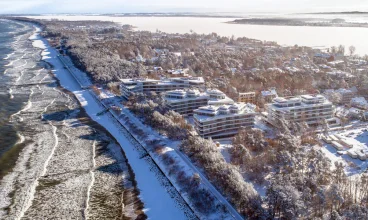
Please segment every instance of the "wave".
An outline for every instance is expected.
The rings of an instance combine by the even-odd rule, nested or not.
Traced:
[[[43,168],[39,176],[37,176],[35,180],[31,186],[30,187],[28,196],[27,200],[20,213],[18,217],[20,219],[24,217],[24,215],[26,212],[31,206],[34,199],[34,194],[35,196],[36,189],[39,184],[39,178],[45,176],[45,175],[47,171],[47,166],[48,166],[51,159],[52,158],[59,143],[59,139],[57,133],[57,127],[55,126],[50,122],[48,123],[52,126],[52,131],[55,142],[53,147],[43,166]]]
[[[94,170],[96,166],[96,160],[95,162],[96,152],[96,141],[95,139],[92,145],[92,160],[93,166],[90,170],[91,180],[89,185],[88,185],[86,198],[85,205],[84,213],[84,217],[87,218],[88,214],[89,205],[90,199],[90,193],[95,181]]]
[[[13,52],[9,54],[4,58],[2,59],[7,60],[11,57],[11,56],[15,54],[15,52]]]
[[[16,116],[18,117],[20,122],[24,121],[22,120],[24,119],[20,116],[18,115],[21,114],[23,112],[24,112],[28,110],[32,107],[32,103],[31,98],[34,92],[33,93],[33,89],[30,89],[30,93],[28,101],[25,107],[17,112],[13,114],[10,117],[12,122],[12,119]]]
[[[13,91],[12,88],[9,88],[8,92],[9,94],[9,98],[12,99],[14,98],[13,93],[12,95]]]
[[[12,66],[15,61],[12,61],[7,64],[3,66],[6,66],[4,67]]]
[[[17,135],[19,139],[16,143],[16,145],[21,144],[25,141],[25,137],[22,135],[18,133],[17,134]]]
[[[23,77],[25,70],[24,68],[21,72],[20,76],[16,79],[16,83],[17,82]]]
[[[25,63],[19,66],[16,66],[15,69],[19,69],[18,68],[26,66],[28,63],[28,61],[26,60],[23,62]]]
[[[44,119],[44,113],[46,113],[48,108],[54,103],[56,99],[53,99],[44,109],[41,113],[41,118]]]

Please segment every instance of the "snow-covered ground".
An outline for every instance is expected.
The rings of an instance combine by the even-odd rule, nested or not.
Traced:
[[[368,125],[366,126],[361,126],[358,128],[352,128],[340,131],[335,131],[328,133],[334,135],[342,140],[352,146],[348,148],[346,144],[342,151],[339,151],[340,154],[338,154],[336,149],[330,144],[324,143],[324,147],[321,149],[324,153],[326,157],[328,157],[334,165],[334,162],[342,162],[346,167],[346,172],[349,176],[362,173],[368,168],[368,160],[362,160],[358,158],[354,159],[350,156],[348,154],[349,151],[365,153],[367,156],[368,152]]]
[[[229,163],[230,163],[230,160],[229,149],[233,147],[231,139],[225,140],[227,139],[218,141],[220,144],[219,148],[218,148],[225,159],[226,162]]]
[[[164,136],[163,136],[149,126],[144,125],[137,117],[121,104],[120,99],[110,92],[102,89],[101,88],[99,97],[105,105],[112,105],[120,107],[123,112],[119,115],[113,112],[121,124],[125,124],[125,126],[129,127],[124,119],[128,119],[128,122],[141,129],[144,134],[140,136],[132,134],[140,143],[143,146],[165,174],[174,186],[180,191],[181,195],[192,208],[192,209],[196,211],[197,216],[201,218],[214,219],[232,219],[231,215],[238,219],[242,219],[242,218],[223,196],[213,186],[201,171],[193,165],[187,156],[179,150],[180,141],[173,141]],[[176,177],[172,173],[170,166],[164,164],[163,153],[170,157],[175,161],[175,165],[180,168],[175,170],[176,172],[183,171],[188,177],[192,177],[195,174],[199,174],[202,181],[198,188],[199,189],[203,189],[213,194],[217,200],[214,201],[216,205],[226,205],[231,214],[220,208],[210,214],[203,215],[198,211],[181,186]],[[165,146],[161,153],[159,154],[153,150],[153,145],[148,142],[151,140],[159,141],[159,145]]]
[[[108,114],[98,116],[97,114],[104,110],[104,109],[93,96],[90,91],[82,89],[78,83],[64,66],[58,57],[57,51],[49,45],[47,41],[39,36],[39,34],[35,34],[32,39],[34,46],[44,49],[42,53],[42,59],[47,62],[53,65],[53,74],[59,79],[61,86],[73,93],[91,118],[107,129],[111,135],[113,135],[123,149],[131,167],[132,167],[137,182],[137,186],[140,191],[140,197],[144,204],[144,210],[149,219],[186,219],[187,217],[184,212],[170,195],[167,190],[167,187],[161,184],[155,172],[152,172],[152,167],[145,159],[141,157],[141,153],[135,148],[127,137],[123,133],[120,128]]]
[[[106,218],[121,218],[125,217],[133,219],[141,217],[141,202],[138,196],[134,182],[135,178],[122,151],[111,136],[93,121],[89,119],[81,109],[73,95],[58,86],[57,82],[48,70],[49,65],[41,61],[41,49],[33,47],[32,42],[28,39],[34,28],[30,25],[24,25],[28,28],[22,30],[20,34],[13,43],[9,45],[14,51],[7,58],[6,72],[0,77],[6,88],[0,89],[1,95],[8,95],[12,102],[6,103],[12,109],[15,102],[20,108],[10,116],[11,124],[15,124],[18,140],[9,151],[14,153],[2,155],[0,168],[2,176],[0,180],[0,219],[50,219],[61,218],[70,219],[97,218],[102,215]],[[35,40],[35,34],[31,39]]]
[[[226,139],[218,141],[220,144],[219,149],[221,153],[224,157],[227,163],[229,163],[231,162],[230,157],[229,150],[233,147],[231,139]],[[266,183],[262,185],[252,182],[253,186],[254,186],[254,188],[261,197],[264,197],[266,194]],[[247,180],[247,179],[243,174],[244,180],[250,182],[252,181]],[[263,127],[268,130],[269,128],[267,127]],[[262,127],[264,126],[260,125],[258,126],[262,126]]]

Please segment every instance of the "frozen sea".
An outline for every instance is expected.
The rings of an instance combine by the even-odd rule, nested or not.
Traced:
[[[294,46],[292,45],[306,46],[320,48],[325,48],[333,46],[344,45],[346,49],[350,46],[356,46],[356,53],[362,56],[368,53],[368,42],[366,38],[368,35],[368,28],[348,27],[327,27],[281,26],[259,25],[231,24],[225,23],[237,19],[232,17],[230,18],[223,17],[219,18],[213,17],[166,17],[158,16],[154,17],[146,16],[128,16],[84,15],[42,15],[40,16],[30,16],[28,17],[39,19],[45,19],[80,20],[93,20],[112,21],[137,27],[137,30],[144,30],[154,32],[158,30],[169,33],[189,33],[193,31],[199,34],[208,34],[214,32],[222,36],[246,37],[261,40],[274,41],[282,45]],[[328,19],[342,18],[348,22],[363,23],[368,23],[368,15],[364,14],[350,15],[333,14],[328,15],[304,14],[253,14],[249,15],[238,15],[247,18],[273,18],[277,17],[290,18],[305,18]]]

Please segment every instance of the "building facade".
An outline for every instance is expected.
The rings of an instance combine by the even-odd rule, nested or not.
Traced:
[[[240,128],[247,127],[253,127],[256,113],[255,110],[256,106],[252,104],[238,103],[230,105],[215,106],[211,105],[202,107],[194,111],[194,120],[195,128],[198,134],[202,137],[207,138],[211,137],[216,139],[221,138],[225,138],[233,136],[237,134]]]
[[[283,119],[289,122],[305,122],[310,125],[317,125],[324,121],[324,119],[331,123],[335,122],[334,113],[334,107],[331,102],[321,95],[302,95],[298,97],[285,98],[281,97],[275,98],[271,104],[268,104],[268,120],[271,124],[275,124],[279,119]]]
[[[274,98],[278,97],[277,93],[275,88],[271,88],[270,90],[261,91],[261,95],[262,99],[265,103],[270,103],[272,102]]]
[[[173,90],[189,88],[194,87],[204,87],[204,79],[201,77],[177,77],[175,78],[163,78],[159,80],[153,79],[122,79],[120,87],[123,97],[127,99],[132,95],[136,93],[141,93],[154,92],[159,93]]]
[[[254,92],[249,92],[245,93],[239,93],[238,102],[250,103],[255,104],[256,104],[256,93]]]
[[[345,105],[346,104],[350,104],[350,103],[354,96],[354,94],[351,90],[340,88],[342,89],[338,89],[337,92],[340,96],[340,103]]]
[[[205,92],[200,92],[196,89],[190,89],[186,90],[177,90],[169,91],[164,94],[164,98],[165,102],[170,109],[175,111],[183,115],[191,115],[195,109],[197,109],[200,107],[208,105],[215,105],[232,104],[235,102],[228,97],[222,92],[218,90],[208,90]]]
[[[367,100],[363,97],[354,97],[356,98],[352,98],[351,102],[351,106],[361,109],[366,110],[368,110],[368,104]]]

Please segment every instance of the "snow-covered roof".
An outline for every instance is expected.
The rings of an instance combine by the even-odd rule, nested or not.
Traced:
[[[273,89],[272,87],[272,89],[264,91],[261,91],[262,96],[268,96],[273,95],[277,96],[277,94],[276,89]]]
[[[359,109],[352,107],[349,109],[349,113],[354,114],[360,114],[362,111]]]
[[[342,60],[337,60],[333,61],[327,63],[331,65],[336,65],[344,63],[344,61]]]
[[[336,91],[341,94],[354,93],[352,91],[348,89],[341,88]]]
[[[320,64],[319,67],[321,67],[323,69],[331,69],[331,67],[324,64]]]
[[[225,95],[223,92],[217,89],[208,89],[207,92],[208,94],[213,95]]]
[[[332,75],[337,77],[341,77],[350,78],[355,77],[355,76],[347,72],[342,71],[338,70],[334,70],[330,72],[327,72],[327,74]]]
[[[356,87],[357,86],[354,86],[350,88],[351,91],[355,93],[359,92],[358,91]]]
[[[233,104],[234,102],[231,98],[227,97],[224,93],[218,90],[208,90],[205,92],[200,92],[199,90],[195,89],[189,89],[185,90],[176,90],[170,91],[165,93],[164,99],[169,102],[173,103],[178,102],[182,102],[191,100],[208,99],[207,104],[210,105],[218,105],[229,104]]]
[[[366,99],[363,97],[356,97],[352,99],[351,102],[353,105],[364,106],[368,107],[368,103]]]
[[[194,116],[197,120],[202,121],[207,121],[214,120],[220,118],[225,118],[231,116],[242,115],[251,114],[255,114],[255,112],[256,106],[252,104],[248,103],[235,103],[231,105],[214,106],[214,105],[203,106],[196,110],[194,110]]]
[[[273,103],[269,105],[273,108],[288,110],[299,108],[312,107],[314,106],[323,104],[323,105],[327,104],[331,104],[332,103],[323,96],[319,94],[317,95],[303,95],[295,97],[278,97],[274,99],[273,98]]]
[[[313,56],[323,58],[327,58],[331,57],[331,55],[327,53],[317,53]]]
[[[158,80],[157,79],[141,78],[122,79],[119,80],[124,84],[128,84],[147,83],[166,84],[180,83],[184,83],[186,82],[196,84],[204,84],[204,80],[203,77],[174,77],[170,78],[162,78]]]
[[[325,97],[319,94],[315,95],[301,95],[300,97],[305,100],[312,101],[312,100],[317,101],[326,99],[325,98]]]

